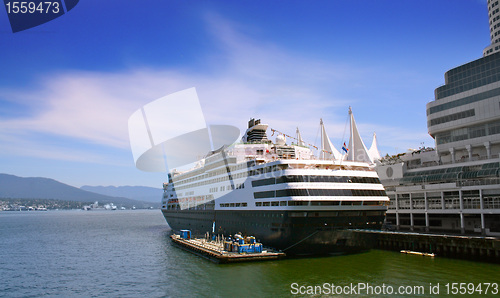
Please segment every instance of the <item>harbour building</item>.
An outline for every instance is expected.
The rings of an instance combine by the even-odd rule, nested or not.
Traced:
[[[422,148],[382,159],[377,167],[377,171],[390,199],[387,219],[396,229],[405,230],[500,236],[500,94],[500,6],[498,0],[489,0],[488,5],[491,45],[484,49],[482,58],[451,69],[445,73],[445,84],[435,89],[435,99],[426,105],[428,133],[435,139],[435,148]]]
[[[490,34],[491,44],[483,50],[483,57],[493,53],[500,51],[500,3],[499,5],[500,0],[488,0],[488,10],[489,22]]]

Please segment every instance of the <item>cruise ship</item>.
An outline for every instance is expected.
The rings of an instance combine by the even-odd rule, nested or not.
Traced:
[[[162,202],[162,212],[172,230],[190,229],[193,235],[203,235],[208,232],[227,236],[237,234],[252,235],[266,245],[283,251],[290,255],[329,254],[356,252],[366,249],[367,243],[353,236],[352,229],[380,229],[384,221],[389,199],[374,169],[373,156],[373,147],[367,150],[358,133],[350,108],[350,139],[348,147],[344,144],[342,154],[333,146],[321,121],[321,147],[317,158],[312,147],[303,141],[298,130],[294,143],[287,144],[287,140],[292,138],[255,119],[250,120],[241,142],[215,150],[199,161],[195,167],[184,172],[172,171],[168,174],[168,183],[164,183],[164,194]],[[267,130],[272,132],[273,141],[268,138]]]

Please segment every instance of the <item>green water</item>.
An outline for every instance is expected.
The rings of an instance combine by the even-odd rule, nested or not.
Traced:
[[[222,265],[216,265],[206,262],[198,262],[189,257],[190,265],[194,272],[202,272],[199,277],[204,280],[204,288],[210,288],[215,296],[230,296],[252,292],[257,295],[276,296],[327,296],[334,294],[340,296],[373,297],[395,297],[399,296],[412,297],[445,296],[454,292],[466,291],[464,296],[499,297],[500,269],[499,265],[440,258],[433,258],[401,254],[396,252],[374,250],[367,253],[353,255],[319,258],[295,259],[272,262]],[[487,283],[493,283],[485,296]],[[483,290],[480,296],[478,287],[480,283]],[[460,289],[460,283],[465,283]]]
[[[500,297],[497,287],[490,286],[488,294],[484,293],[487,283],[500,283],[500,265],[443,258],[433,258],[375,250],[363,254],[318,258],[294,259],[256,263],[246,263],[218,265],[172,245],[169,235],[170,231],[159,210],[137,210],[133,211],[116,211],[0,212],[0,297],[250,297],[325,297],[332,293],[339,293],[338,297],[414,297],[445,296],[453,291],[453,282],[458,292],[462,282],[467,297]],[[483,290],[481,296],[477,289],[480,284]],[[400,286],[405,290],[402,294],[398,293]],[[431,294],[430,286],[435,287]]]

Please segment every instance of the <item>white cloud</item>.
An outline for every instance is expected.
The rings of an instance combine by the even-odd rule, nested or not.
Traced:
[[[215,15],[207,15],[208,29],[221,48],[218,56],[207,55],[209,70],[153,69],[134,69],[117,73],[72,71],[47,74],[50,79],[40,79],[39,86],[31,90],[0,90],[0,97],[23,105],[32,111],[25,116],[0,119],[0,141],[4,150],[13,154],[60,159],[85,159],[101,163],[106,159],[82,149],[78,156],[67,153],[65,146],[50,145],[49,138],[54,137],[122,150],[129,147],[127,121],[130,115],[145,104],[165,95],[191,87],[196,87],[208,124],[230,124],[245,130],[249,117],[261,118],[273,127],[294,136],[296,126],[300,127],[303,138],[311,143],[316,140],[319,118],[323,118],[332,139],[341,139],[344,129],[348,105],[357,98],[339,98],[335,96],[337,90],[347,90],[359,87],[360,76],[370,75],[369,71],[350,68],[343,64],[317,60],[289,52],[271,43],[263,43],[247,37],[235,29],[237,26]],[[413,135],[408,130],[378,126],[379,140],[384,140],[383,133],[389,133],[395,142],[401,141],[400,135]],[[374,119],[357,119],[363,133],[363,122]],[[46,139],[32,138],[37,134],[47,135]],[[175,106],[164,113],[166,118],[170,112],[175,113]],[[371,139],[365,139],[368,147]]]

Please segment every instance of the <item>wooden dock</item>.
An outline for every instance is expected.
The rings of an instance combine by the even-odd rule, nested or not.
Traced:
[[[440,257],[445,257],[489,262],[494,263],[500,263],[500,238],[492,237],[439,234],[421,233],[397,231],[356,230],[352,231],[373,244],[372,248],[396,251],[400,252],[405,251],[419,252]]]
[[[173,243],[180,247],[217,263],[231,263],[240,262],[261,261],[276,260],[284,258],[286,255],[282,252],[277,252],[268,250],[264,250],[260,253],[246,253],[230,252],[224,251],[222,243],[217,243],[213,241],[207,241],[204,239],[185,239],[180,237],[179,235],[174,234],[169,237],[172,239]]]

